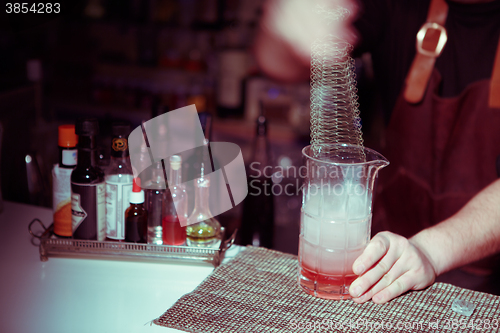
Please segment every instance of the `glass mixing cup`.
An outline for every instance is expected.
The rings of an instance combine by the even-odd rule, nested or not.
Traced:
[[[370,239],[372,211],[372,199],[375,180],[379,170],[389,164],[386,158],[373,150],[353,145],[341,144],[322,145],[313,151],[312,146],[305,147],[302,152],[306,163],[306,172],[304,181],[299,244],[299,260],[298,284],[305,292],[321,298],[338,300],[351,298],[347,289],[357,276],[352,271],[352,263],[363,251]]]

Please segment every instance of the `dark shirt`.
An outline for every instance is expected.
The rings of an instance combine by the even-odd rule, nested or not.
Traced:
[[[359,19],[355,22],[355,26],[359,32],[361,37],[360,43],[356,49],[355,55],[367,52],[371,52],[376,82],[381,95],[384,112],[391,112],[404,84],[405,78],[415,55],[416,49],[416,35],[421,26],[425,23],[430,0],[360,0],[362,7]],[[495,0],[491,2],[472,4],[464,4],[447,0],[449,10],[445,26],[448,36],[448,40],[441,55],[436,61],[435,66],[442,78],[439,95],[443,97],[451,97],[459,95],[469,84],[479,80],[490,78],[500,33],[500,0]]]

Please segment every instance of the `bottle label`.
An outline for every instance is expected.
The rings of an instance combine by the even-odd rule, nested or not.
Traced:
[[[72,193],[71,200],[73,237],[77,239],[85,239],[103,241],[105,238],[105,182],[95,184],[83,184],[71,183],[71,189]]]
[[[87,216],[87,214],[83,208],[81,204],[81,195],[77,193],[73,193],[71,197],[71,201],[72,223],[72,230],[76,230],[85,219]]]
[[[76,166],[77,164],[77,149],[73,149],[71,150],[62,150],[62,164],[68,166]]]
[[[125,239],[125,212],[130,204],[129,197],[132,190],[132,175],[122,175],[126,177],[127,183],[106,180],[106,237],[119,240]]]
[[[53,169],[52,173],[53,179],[53,209],[54,229],[54,233],[60,236],[71,237],[72,235],[72,223],[71,190],[71,182],[70,180],[72,169],[62,168],[56,164]]]

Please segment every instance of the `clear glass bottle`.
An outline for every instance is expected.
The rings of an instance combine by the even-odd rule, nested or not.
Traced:
[[[128,143],[128,136],[130,133],[130,125],[123,123],[114,123],[112,126],[112,148],[110,156],[110,163],[105,173],[106,191],[106,236],[107,240],[118,241],[124,241],[125,237],[125,212],[129,205],[129,196],[132,190],[133,174],[129,156]]]
[[[202,164],[201,171],[201,176],[197,179],[195,193],[195,206],[193,211],[188,220],[188,225],[186,229],[186,244],[189,246],[210,246],[216,243],[220,238],[221,226],[218,220],[214,218],[209,208],[209,193],[210,181],[208,177],[204,175],[204,164]],[[192,223],[195,221],[200,221],[196,223]]]
[[[172,155],[170,159],[169,188],[165,192],[165,196],[163,202],[163,217],[162,221],[163,233],[163,244],[170,245],[183,245],[186,240],[186,224],[188,216],[187,211],[187,194],[185,189],[181,182],[182,181],[181,172],[182,161],[181,157],[177,155]],[[180,225],[180,220],[183,220],[184,227]]]
[[[147,181],[143,187],[145,189],[146,199],[146,208],[148,212],[147,242],[150,244],[161,245],[163,244],[162,235],[162,204],[166,190],[166,184],[162,161],[158,161],[151,167],[151,178]]]

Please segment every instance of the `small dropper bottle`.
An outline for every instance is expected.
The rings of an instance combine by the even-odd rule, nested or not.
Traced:
[[[147,211],[144,206],[144,192],[140,186],[140,178],[134,178],[132,191],[130,195],[130,205],[125,212],[125,242],[146,243],[147,235]]]
[[[192,213],[188,219],[188,225],[186,229],[187,238],[186,242],[188,246],[210,246],[218,241],[220,236],[221,226],[218,220],[215,219],[209,208],[209,193],[210,181],[208,177],[204,175],[204,165],[202,162],[201,171],[201,176],[196,180],[195,203],[195,207]],[[198,220],[200,222],[193,223]]]

